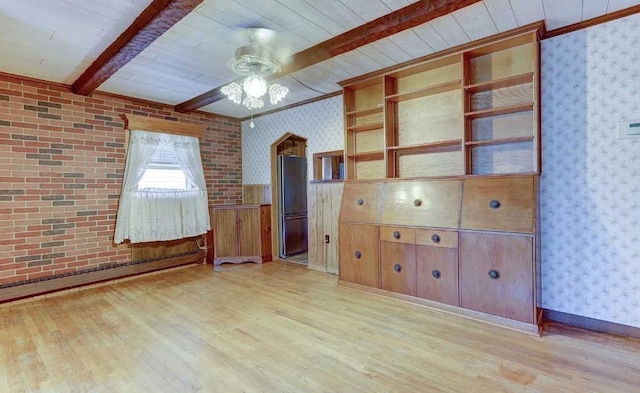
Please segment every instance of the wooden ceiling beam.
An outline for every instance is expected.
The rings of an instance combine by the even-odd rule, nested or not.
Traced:
[[[126,64],[140,53],[160,36],[197,7],[204,0],[154,0],[134,21],[83,73],[72,85],[71,89],[75,94],[88,95]]]
[[[480,1],[481,0],[422,0],[412,4],[334,37],[293,55],[288,63],[283,65],[282,71],[275,77],[282,77],[318,63],[410,28],[412,28]],[[221,91],[222,85],[180,104],[175,107],[176,112],[190,112],[225,98]]]

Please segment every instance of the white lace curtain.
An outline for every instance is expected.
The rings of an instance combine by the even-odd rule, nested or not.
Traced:
[[[130,139],[116,223],[114,241],[117,245],[127,239],[132,243],[171,240],[195,236],[206,233],[210,228],[207,193],[200,153],[199,140],[194,137],[143,131],[131,130]],[[189,181],[196,186],[194,190],[138,190],[137,185],[149,166],[156,149],[167,145],[173,148],[177,161]]]

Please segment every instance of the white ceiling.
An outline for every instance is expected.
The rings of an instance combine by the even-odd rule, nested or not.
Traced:
[[[227,63],[234,55],[235,49],[247,43],[242,33],[243,27],[258,26],[272,28],[277,33],[270,41],[279,55],[286,57],[410,4],[412,0],[260,0],[249,2],[238,0],[205,0],[199,7],[174,26],[98,88],[103,91],[170,104],[177,104],[238,78],[227,67]],[[290,88],[290,93],[276,108],[340,90],[336,82],[544,19],[548,31],[639,4],[640,0],[485,0],[414,28],[375,42],[281,78],[277,82]],[[67,84],[73,83],[110,43],[114,41],[149,4],[152,0],[0,0],[0,71]],[[248,109],[223,100],[207,106],[201,110],[241,118],[248,117]],[[271,110],[275,107],[267,103],[261,111]]]

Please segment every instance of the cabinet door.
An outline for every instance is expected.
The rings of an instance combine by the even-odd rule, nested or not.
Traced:
[[[460,240],[460,303],[462,307],[529,323],[534,323],[535,310],[533,272],[533,237],[524,235],[508,235],[462,232]]]
[[[260,213],[258,208],[240,208],[237,210],[238,218],[238,229],[239,251],[239,256],[261,256],[261,248],[260,235],[261,231],[260,218]]]
[[[214,222],[215,254],[216,257],[233,257],[238,256],[237,243],[237,230],[236,209],[214,209]]]
[[[458,294],[458,250],[455,248],[447,248],[435,246],[426,246],[418,245],[416,248],[416,296],[422,298],[457,306],[459,305]]]
[[[380,260],[381,280],[381,285],[382,289],[414,296],[416,295],[416,271],[415,248],[414,244],[397,243],[382,241],[380,244],[381,256]]]
[[[380,202],[382,198],[382,193],[383,183],[365,183],[361,184],[353,183],[344,184],[344,192],[341,205],[340,220],[367,223],[378,223]]]
[[[458,228],[462,184],[461,180],[430,180],[428,181],[391,182],[386,184],[380,222],[384,224],[399,225],[411,225],[427,227]]]
[[[484,179],[480,178],[465,180],[464,184],[461,225],[461,229],[500,231],[507,232],[533,233],[535,227],[534,212],[536,190],[535,192],[534,177],[529,176],[525,177],[497,178]]]
[[[339,271],[340,279],[346,281],[372,287],[379,288],[379,268],[378,227],[373,225],[347,224],[341,223],[339,228],[340,260],[340,266]]]

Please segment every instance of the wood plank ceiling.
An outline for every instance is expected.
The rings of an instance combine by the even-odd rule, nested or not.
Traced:
[[[97,90],[176,105],[219,87],[238,78],[226,66],[237,48],[248,43],[242,33],[244,27],[257,26],[269,28],[275,32],[268,42],[280,57],[284,58],[315,47],[360,26],[415,3],[411,0],[259,0],[249,2],[234,0],[204,0],[191,12],[168,25],[166,30],[125,64],[115,68]],[[267,103],[258,113],[339,91],[337,82],[544,19],[548,31],[631,7],[640,5],[640,0],[484,0],[468,2],[466,7],[321,61],[274,80],[290,89],[289,95],[275,107]],[[129,28],[139,15],[152,4],[152,0],[22,0],[18,1],[0,1],[0,71],[72,85],[110,45]],[[247,109],[223,99],[200,108],[204,111],[245,119],[250,113]],[[462,2],[449,0],[422,1],[437,7]],[[153,4],[179,2],[154,0]]]

